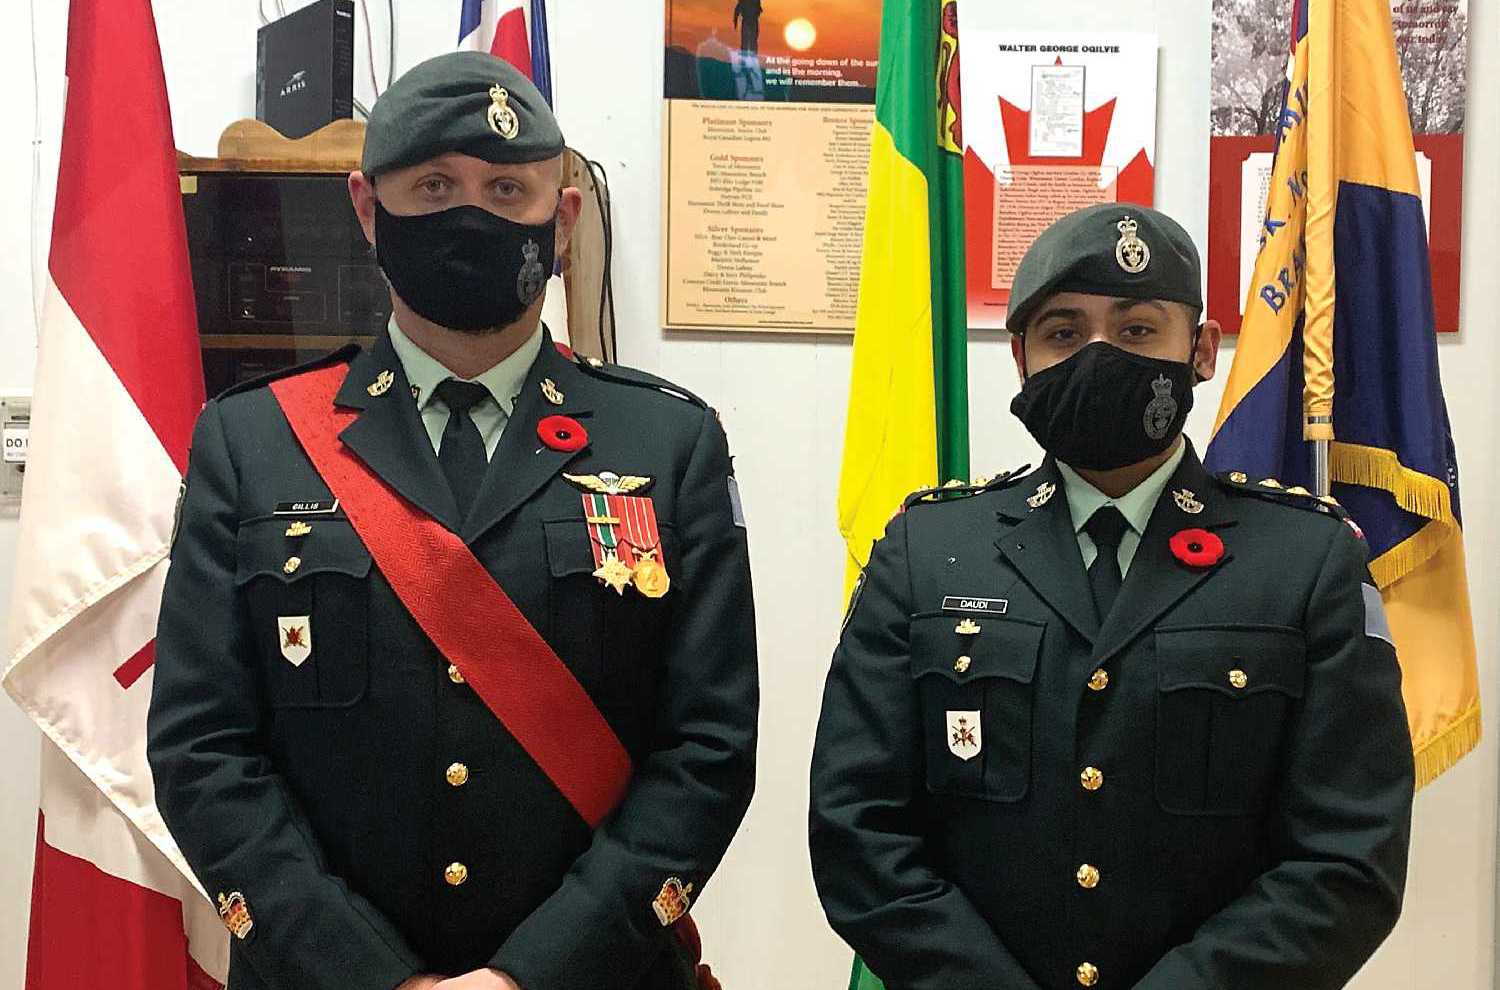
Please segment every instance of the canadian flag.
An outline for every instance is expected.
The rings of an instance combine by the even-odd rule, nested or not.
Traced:
[[[27,990],[105,986],[119,990],[177,990],[219,987],[228,975],[228,935],[182,859],[157,811],[145,751],[146,716],[151,692],[153,641],[179,490],[192,428],[204,400],[192,289],[164,75],[150,0],[72,0],[68,21],[67,84],[54,219],[36,367],[32,423],[3,685],[45,734],[27,978]]]

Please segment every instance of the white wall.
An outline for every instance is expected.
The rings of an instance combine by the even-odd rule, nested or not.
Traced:
[[[849,366],[848,342],[830,339],[662,333],[658,314],[662,17],[658,3],[551,0],[558,110],[570,141],[609,168],[617,213],[617,287],[622,358],[681,381],[719,406],[729,432],[748,512],[758,602],[764,699],[759,790],[747,821],[698,911],[712,961],[733,990],[779,987],[835,990],[846,982],[849,953],[825,926],[811,887],[805,849],[806,769],[823,677],[841,609],[841,548],[834,529],[834,496]],[[1500,540],[1500,509],[1489,495],[1500,487],[1493,424],[1500,420],[1500,344],[1492,314],[1500,310],[1500,280],[1491,273],[1500,243],[1500,0],[1470,0],[1472,50],[1465,234],[1463,333],[1441,342],[1443,369],[1463,474],[1474,608],[1485,684],[1495,711],[1500,575],[1492,549]],[[1361,990],[1481,990],[1494,986],[1497,749],[1493,732],[1481,749],[1419,796],[1406,917],[1357,984]],[[1157,204],[1182,220],[1201,245],[1206,231],[1208,4],[1203,0],[1124,4],[1085,0],[1010,0],[1016,27],[1067,25],[1156,29],[1162,38]],[[154,0],[180,148],[211,155],[222,125],[253,111],[255,0]],[[29,384],[33,351],[30,255],[32,101],[31,43],[21,18],[0,39],[0,217],[0,388]],[[12,705],[0,700],[0,749],[8,763],[0,793],[0,986],[21,986],[36,800],[37,735]],[[970,346],[975,473],[985,473],[1036,458],[1035,448],[1005,410],[1016,383],[1002,335],[976,335]],[[36,0],[42,108],[40,247],[43,255],[56,146],[65,4]],[[400,69],[452,45],[458,4],[452,0],[398,0]],[[1202,446],[1219,396],[1223,379],[1201,388],[1188,431]],[[15,520],[0,516],[0,608],[9,596]],[[372,0],[379,56],[384,57],[384,3]],[[358,96],[370,99],[367,73],[356,71]]]

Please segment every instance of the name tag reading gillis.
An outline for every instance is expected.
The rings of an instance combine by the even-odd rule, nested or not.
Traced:
[[[946,612],[953,612],[973,614],[1004,614],[1008,609],[1008,600],[973,597],[948,596],[943,599],[942,610]]]
[[[337,499],[278,502],[272,515],[332,515],[338,511],[339,503]]]

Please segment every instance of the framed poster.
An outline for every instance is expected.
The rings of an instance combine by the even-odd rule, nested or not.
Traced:
[[[959,21],[963,46],[962,91],[964,162],[966,277],[969,327],[981,329],[1003,328],[1012,280],[1023,254],[1040,232],[1062,215],[1084,206],[1110,202],[1153,203],[1156,112],[1157,42],[1150,34],[1005,30],[1003,5],[960,4]]]
[[[666,0],[662,313],[666,328],[852,333],[857,302],[880,27],[881,5],[864,0]]]

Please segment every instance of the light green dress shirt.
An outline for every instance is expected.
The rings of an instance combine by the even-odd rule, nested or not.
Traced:
[[[1059,461],[1058,466],[1085,569],[1092,565],[1098,554],[1097,547],[1083,528],[1095,511],[1104,505],[1114,505],[1129,523],[1118,550],[1118,559],[1122,579],[1127,572],[1139,546],[1140,540],[1165,487],[1185,456],[1186,442],[1180,442],[1177,451],[1135,488],[1119,498],[1111,498],[1100,491],[1069,467]]]
[[[461,379],[480,383],[490,392],[490,398],[481,401],[471,408],[470,414],[485,444],[487,459],[493,456],[532,366],[540,352],[543,336],[540,324],[534,335],[512,354],[474,379]],[[445,379],[458,377],[416,345],[402,332],[393,316],[389,323],[391,342],[410,385],[424,425],[435,452],[440,451],[442,434],[449,418],[449,410],[434,394],[436,387]]]

